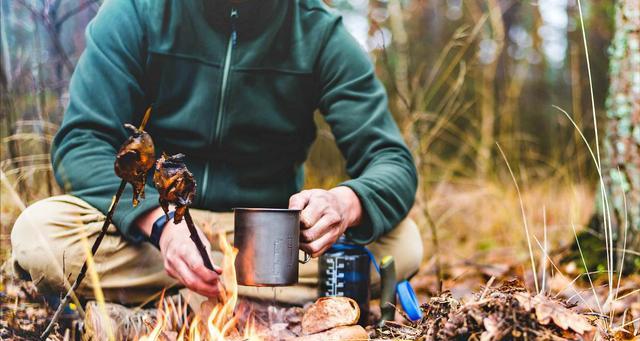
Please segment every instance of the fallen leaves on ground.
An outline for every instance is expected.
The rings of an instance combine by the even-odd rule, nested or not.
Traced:
[[[596,329],[586,316],[574,311],[560,301],[544,295],[531,295],[517,281],[509,281],[496,288],[487,288],[475,295],[475,300],[466,303],[456,300],[450,292],[431,298],[429,302],[422,305],[424,316],[418,323],[404,325],[390,322],[375,331],[374,337],[384,339],[405,339],[430,341],[475,339],[483,341],[502,340],[593,340],[596,334]]]

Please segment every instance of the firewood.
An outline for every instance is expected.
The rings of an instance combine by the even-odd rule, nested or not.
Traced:
[[[306,335],[291,339],[291,341],[317,341],[352,340],[352,341],[359,340],[369,340],[368,334],[364,328],[358,325],[354,325],[350,326],[342,326],[327,330],[322,332],[309,335]]]
[[[358,305],[353,299],[345,297],[321,297],[314,304],[310,306],[303,316],[302,321],[302,330],[305,335],[313,334],[331,329],[335,327],[344,326],[348,326],[356,324],[360,316],[360,311]]]

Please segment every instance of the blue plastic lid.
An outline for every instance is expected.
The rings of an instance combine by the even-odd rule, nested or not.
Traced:
[[[400,302],[403,309],[409,318],[413,321],[419,320],[422,316],[422,311],[421,309],[414,291],[410,284],[406,279],[402,281],[397,283],[396,287],[398,298]]]

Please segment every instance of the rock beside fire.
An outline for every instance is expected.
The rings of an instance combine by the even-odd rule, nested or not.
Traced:
[[[321,297],[314,304],[310,306],[304,314],[302,320],[302,331],[304,335],[309,335],[325,331],[337,327],[355,325],[359,319],[360,313],[358,305],[353,299],[345,297]]]

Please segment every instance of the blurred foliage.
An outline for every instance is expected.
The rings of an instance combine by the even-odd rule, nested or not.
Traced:
[[[380,77],[387,87],[391,108],[418,162],[424,181],[438,181],[452,176],[485,177],[505,168],[493,143],[498,142],[515,165],[530,172],[527,176],[542,177],[561,171],[581,182],[596,179],[593,165],[587,157],[586,149],[571,124],[552,104],[570,112],[589,140],[593,141],[593,124],[584,51],[576,2],[569,0],[517,1],[477,0],[417,1],[388,0],[380,1],[335,0],[332,4],[344,13],[346,24],[372,54]],[[613,4],[608,1],[590,1],[583,4],[594,85],[596,111],[599,118],[604,118],[604,99],[608,85],[607,47],[611,34]]]

